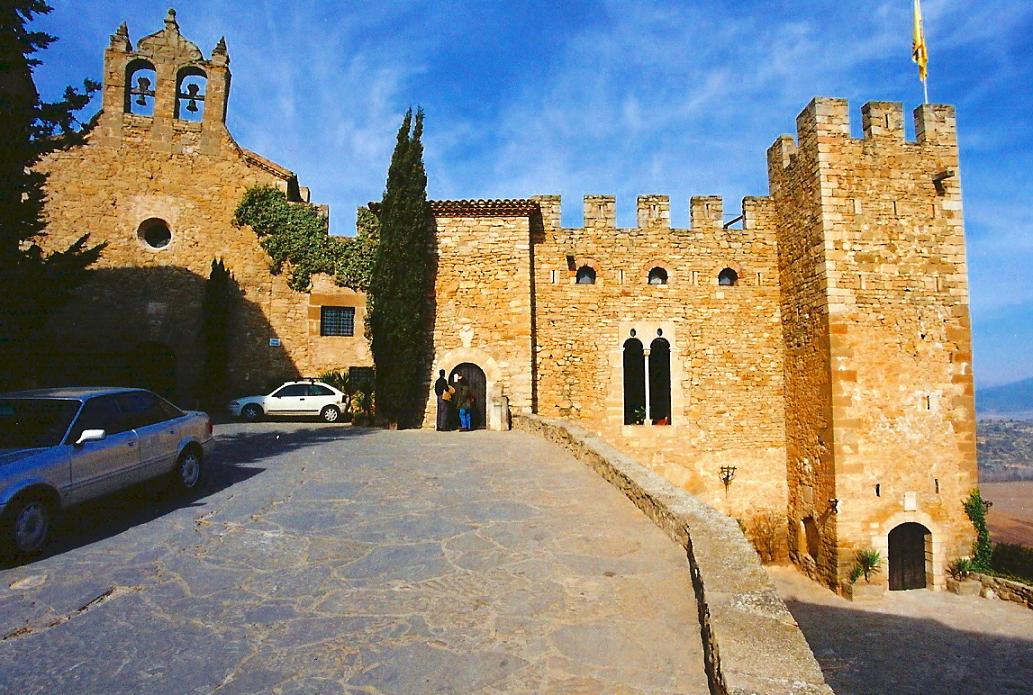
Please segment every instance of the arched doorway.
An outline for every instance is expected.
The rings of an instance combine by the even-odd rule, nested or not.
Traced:
[[[927,588],[927,556],[931,555],[931,532],[922,524],[911,522],[899,525],[889,532],[888,539],[889,575],[889,590],[898,590]]]
[[[459,373],[471,390],[475,400],[472,412],[471,429],[485,429],[487,420],[486,415],[486,377],[484,371],[474,363],[465,362],[460,364],[453,369],[449,375],[449,383],[454,383],[454,377]]]
[[[126,385],[149,389],[163,396],[170,398],[175,394],[177,383],[177,361],[175,352],[166,344],[148,341],[140,343],[127,354],[127,373],[123,380]]]

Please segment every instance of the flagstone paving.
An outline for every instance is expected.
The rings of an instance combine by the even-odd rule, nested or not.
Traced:
[[[239,693],[688,693],[707,693],[695,606],[684,553],[615,490],[556,447],[522,433],[388,432],[310,423],[265,423],[218,426],[218,450],[204,495],[193,500],[172,499],[153,483],[65,515],[47,555],[29,564],[0,570],[0,671],[9,692]]]

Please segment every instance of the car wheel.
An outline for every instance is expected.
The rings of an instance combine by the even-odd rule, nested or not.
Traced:
[[[241,412],[243,419],[253,422],[259,420],[263,416],[263,411],[260,406],[253,404],[249,404],[244,407]]]
[[[199,488],[203,478],[202,454],[192,446],[184,450],[177,461],[176,466],[173,472],[175,486],[181,491],[186,492]]]
[[[30,496],[16,500],[11,505],[4,521],[5,539],[15,556],[29,556],[39,552],[44,546],[51,530],[51,508],[43,498]]]
[[[326,406],[320,411],[320,416],[325,422],[332,423],[337,421],[341,414],[339,409],[334,406]]]

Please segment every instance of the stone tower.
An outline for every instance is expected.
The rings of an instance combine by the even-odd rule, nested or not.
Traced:
[[[927,585],[942,586],[945,563],[969,552],[973,532],[960,503],[977,481],[971,347],[964,235],[954,111],[950,106],[926,105],[915,110],[916,142],[906,142],[901,103],[867,103],[862,110],[863,139],[852,138],[846,101],[816,98],[797,118],[798,140],[783,135],[768,151],[770,189],[779,215],[778,249],[785,360],[785,410],[791,556],[810,575],[833,588],[845,589],[857,549],[871,547],[881,552],[885,571],[890,557],[910,543],[916,568],[897,561],[890,587],[910,580],[899,572],[918,573]]]

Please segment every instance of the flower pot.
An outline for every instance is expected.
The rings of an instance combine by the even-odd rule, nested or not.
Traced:
[[[881,599],[885,593],[886,589],[885,585],[867,583],[862,579],[852,584],[845,584],[843,588],[843,593],[844,597],[852,601],[875,601]]]
[[[979,580],[972,578],[968,578],[960,580],[948,577],[946,581],[947,590],[962,596],[979,596],[982,585]]]

